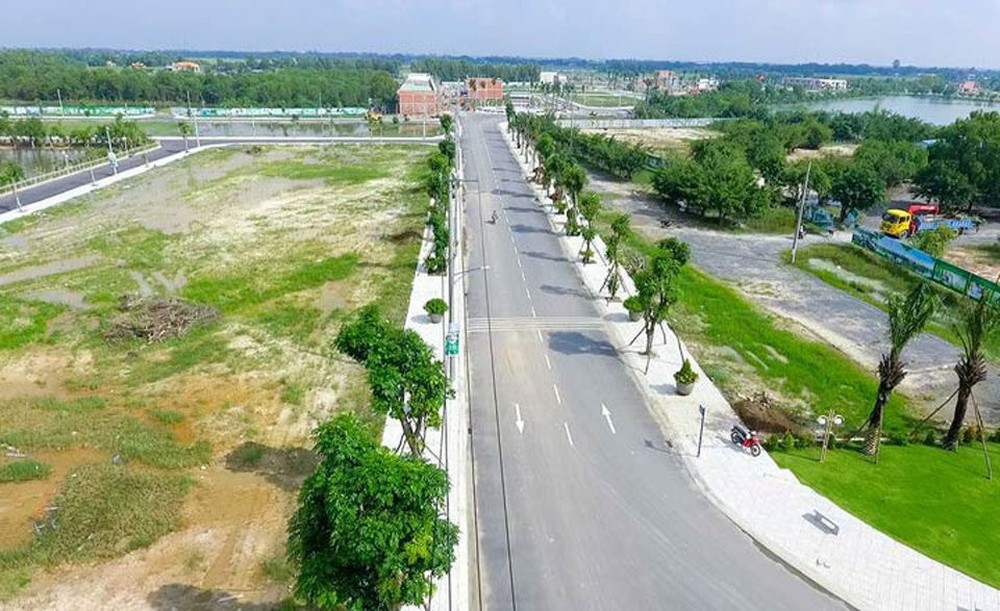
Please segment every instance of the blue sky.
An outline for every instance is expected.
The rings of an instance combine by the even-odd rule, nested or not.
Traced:
[[[887,64],[897,57],[905,64],[969,67],[1000,67],[1000,37],[993,31],[1000,20],[1000,2],[993,0],[622,0],[288,0],[266,2],[256,0],[3,0],[1,46],[224,49],[241,50],[355,51],[555,57],[678,59],[700,61],[839,62]]]

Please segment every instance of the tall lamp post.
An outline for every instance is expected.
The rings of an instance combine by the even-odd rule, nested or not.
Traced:
[[[842,416],[831,411],[829,415],[822,415],[817,418],[817,422],[824,428],[821,453],[820,458],[820,462],[824,462],[828,451],[829,440],[833,430],[833,427],[842,425],[844,420]]]

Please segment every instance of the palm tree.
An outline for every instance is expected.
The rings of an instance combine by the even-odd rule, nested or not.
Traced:
[[[988,299],[984,296],[978,302],[975,307],[966,309],[960,322],[955,329],[962,343],[963,353],[961,358],[954,368],[959,380],[955,410],[951,424],[942,444],[946,450],[956,450],[958,443],[959,435],[967,412],[969,399],[975,385],[987,378],[987,366],[982,347],[986,339],[1000,327],[1000,311],[988,304]]]
[[[904,299],[897,295],[890,296],[888,304],[890,352],[883,355],[878,366],[879,382],[875,403],[867,422],[867,431],[863,453],[869,455],[877,455],[880,444],[885,407],[889,400],[894,389],[902,382],[906,375],[902,355],[905,346],[922,331],[935,309],[937,300],[930,287],[926,282],[921,282],[912,289]]]

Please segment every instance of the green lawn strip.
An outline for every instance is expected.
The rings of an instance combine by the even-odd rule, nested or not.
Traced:
[[[20,482],[40,479],[44,479],[51,474],[51,466],[32,459],[17,459],[4,463],[0,463],[0,484],[14,482]]]
[[[46,335],[49,322],[58,316],[66,310],[65,306],[38,301],[31,301],[17,298],[0,292],[0,350],[13,350],[44,339]]]
[[[1000,546],[1000,529],[994,527],[1000,500],[1000,482],[985,480],[984,458],[980,442],[961,446],[956,454],[926,445],[883,445],[878,466],[854,449],[831,450],[826,463],[818,463],[818,448],[771,452],[772,456],[779,465],[793,471],[800,480],[860,519],[908,546],[994,587],[1000,587],[1000,564],[996,558],[996,551]],[[990,443],[990,453],[994,468],[1000,468],[1000,444]]]
[[[344,184],[355,185],[390,176],[388,170],[373,164],[365,163],[350,165],[318,164],[296,159],[292,160],[266,163],[259,170],[260,175],[268,177],[286,178],[294,180],[325,180],[330,184]]]
[[[849,244],[818,244],[799,249],[795,265],[832,286],[850,294],[881,310],[886,311],[885,297],[890,293],[904,294],[922,279],[903,268],[879,256]],[[961,346],[961,342],[954,328],[955,320],[954,313],[960,304],[972,302],[957,293],[931,284],[943,303],[927,328],[928,331],[957,346]],[[810,264],[810,258],[827,261],[838,266],[850,274],[871,280],[884,286],[886,290],[882,291],[868,283],[844,277],[831,270],[818,268]],[[984,347],[987,357],[995,363],[1000,363],[1000,335],[994,335],[985,342]],[[790,256],[786,252],[785,260],[790,262]]]
[[[343,255],[300,264],[292,269],[278,271],[247,268],[240,275],[224,276],[203,276],[192,279],[182,291],[182,295],[189,300],[216,306],[225,313],[233,313],[290,293],[318,287],[328,282],[342,280],[352,275],[358,266],[359,256],[353,252]]]
[[[684,268],[678,280],[680,298],[673,310],[672,321],[683,339],[707,346],[728,346],[741,355],[759,378],[786,397],[800,398],[808,404],[812,413],[824,413],[834,408],[846,418],[847,426],[858,427],[868,414],[875,397],[877,381],[873,374],[865,371],[837,350],[823,343],[806,339],[787,329],[781,320],[765,313],[744,298],[734,289],[689,265]],[[885,427],[891,431],[900,430],[908,420],[904,415],[908,409],[905,399],[897,394],[893,396],[886,414]],[[631,247],[648,255],[656,245],[633,232],[625,241]],[[723,370],[726,364],[711,354],[699,354],[699,362],[706,371]],[[731,395],[743,390],[732,379],[712,379]],[[597,221],[601,231],[605,233],[614,214],[606,210]]]

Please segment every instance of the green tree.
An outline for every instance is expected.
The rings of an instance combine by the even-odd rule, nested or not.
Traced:
[[[185,151],[189,150],[188,149],[188,139],[191,133],[191,126],[187,122],[181,121],[178,124],[178,128],[181,135],[184,141]]]
[[[917,174],[927,163],[928,154],[925,148],[906,141],[891,141],[865,140],[858,148],[854,155],[855,161],[871,167],[888,187],[894,187],[913,179]]]
[[[11,184],[24,179],[25,175],[23,168],[15,163],[0,159],[0,185],[4,185]]]
[[[1000,310],[990,305],[986,296],[982,296],[974,307],[965,307],[960,322],[956,325],[955,330],[961,341],[963,350],[962,356],[954,368],[959,382],[956,405],[952,421],[942,443],[943,447],[948,450],[957,450],[959,435],[967,413],[969,400],[976,385],[987,378],[987,363],[983,351],[983,344],[1000,329]]]
[[[621,280],[622,252],[624,242],[631,233],[630,224],[630,217],[626,214],[618,214],[611,223],[611,233],[607,237],[605,241],[609,271],[601,289],[607,286],[612,300],[616,299]]]
[[[442,129],[446,135],[450,134],[454,123],[453,117],[449,113],[445,113],[440,115],[440,124]]]
[[[963,205],[969,209],[975,204],[993,207],[1000,206],[1000,113],[975,111],[968,117],[941,129],[935,142],[929,149],[929,165],[926,171],[919,175],[918,190],[944,203]],[[945,172],[946,176],[935,176],[939,172]],[[954,202],[962,197],[964,201]]]
[[[914,179],[914,190],[917,195],[937,202],[944,208],[955,209],[970,207],[975,198],[976,189],[965,174],[959,170],[957,162],[943,159],[934,159],[918,171]]]
[[[894,390],[903,380],[907,374],[902,361],[902,353],[908,343],[922,331],[935,310],[937,299],[927,282],[920,282],[903,298],[898,295],[891,295],[887,303],[889,323],[889,339],[890,349],[888,354],[883,354],[878,366],[879,383],[875,403],[867,421],[867,432],[863,452],[869,455],[876,455],[880,446],[885,408]]]
[[[456,145],[453,139],[448,138],[438,143],[438,151],[444,155],[447,159],[449,168],[454,165],[456,154]]]
[[[377,413],[386,414],[400,421],[407,446],[413,455],[418,456],[423,452],[425,432],[428,427],[437,428],[441,425],[441,409],[450,391],[442,363],[434,358],[430,348],[413,330],[403,330],[391,325],[382,318],[377,308],[370,306],[361,310],[356,318],[342,327],[335,342],[337,348],[366,366],[372,397],[372,407]]]
[[[678,299],[676,280],[682,267],[689,259],[689,250],[686,244],[673,238],[668,238],[660,243],[657,249],[641,270],[633,275],[636,288],[636,299],[642,312],[643,328],[633,341],[645,332],[646,338],[645,353],[647,357],[645,372],[648,373],[649,366],[653,353],[652,349],[656,328],[666,322],[670,308]]]
[[[445,472],[417,457],[397,455],[378,445],[375,436],[351,414],[343,414],[319,426],[316,432],[316,451],[321,460],[314,473],[305,481],[299,493],[298,506],[288,525],[288,556],[299,570],[295,591],[299,597],[321,609],[344,609],[352,611],[397,610],[403,605],[421,605],[432,592],[434,581],[448,572],[454,561],[454,549],[458,540],[458,528],[442,517],[449,485]]]
[[[851,212],[865,210],[875,205],[881,204],[885,198],[885,185],[873,169],[861,163],[852,162],[831,178],[830,195],[841,203],[840,216],[840,223],[845,222]]]

